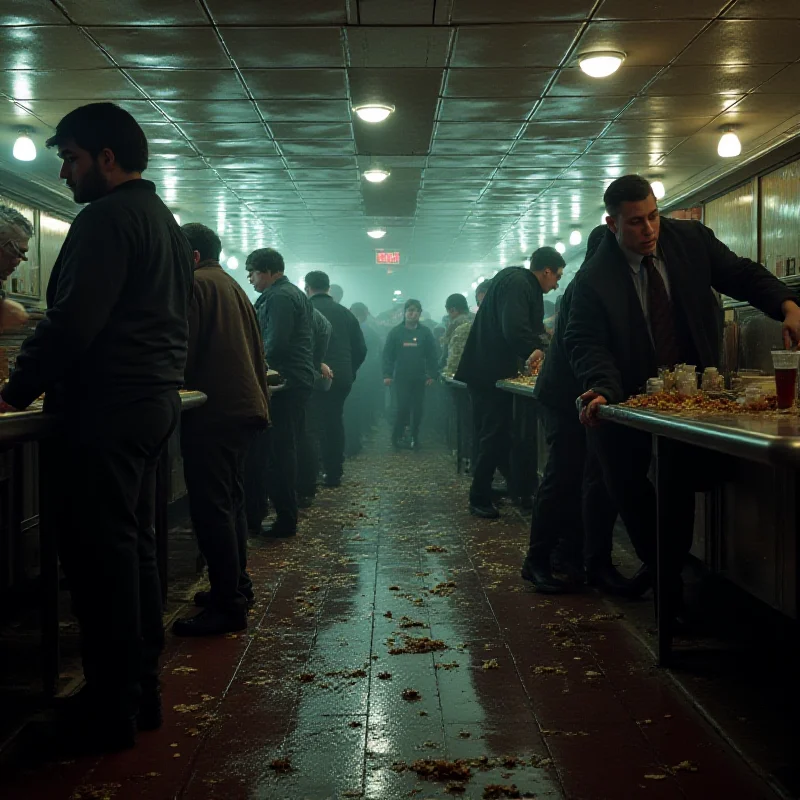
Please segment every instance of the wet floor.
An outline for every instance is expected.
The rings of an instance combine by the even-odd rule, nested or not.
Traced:
[[[0,797],[78,800],[93,798],[326,800],[455,797],[475,798],[518,797],[626,800],[630,798],[770,798],[771,793],[653,665],[619,611],[593,592],[554,600],[535,595],[518,577],[527,538],[527,522],[508,506],[500,522],[477,521],[465,512],[466,483],[443,448],[393,454],[380,442],[349,462],[343,487],[321,491],[315,508],[306,512],[296,541],[253,542],[251,570],[258,593],[248,633],[211,640],[169,640],[164,662],[165,724],[161,731],[141,735],[137,749],[106,758],[42,764],[0,787]]]

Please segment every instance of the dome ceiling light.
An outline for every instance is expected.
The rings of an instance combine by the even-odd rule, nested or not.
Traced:
[[[363,175],[366,180],[372,183],[381,183],[389,177],[390,173],[388,170],[373,168],[364,171]]]
[[[381,228],[370,230],[366,232],[368,236],[374,239],[379,239],[383,238],[386,234],[386,230]]]
[[[577,246],[581,244],[582,240],[582,235],[580,231],[576,229],[571,232],[569,239],[569,243],[573,246]]]
[[[395,106],[386,104],[365,104],[353,107],[353,110],[361,120],[371,124],[377,124],[387,119],[395,110]]]
[[[594,78],[602,78],[610,76],[617,71],[625,59],[627,54],[621,51],[596,51],[583,53],[578,55],[578,62],[581,69],[584,73]]]
[[[732,158],[741,154],[741,143],[735,132],[729,128],[723,134],[718,144],[718,153],[720,157],[727,158]]]
[[[13,147],[13,155],[17,160],[24,161],[31,161],[35,160],[37,153],[35,143],[23,130],[17,138]]]
[[[555,245],[555,248],[558,253],[563,255],[566,251],[566,247],[562,241],[557,241]]]
[[[651,181],[651,186],[653,193],[657,200],[661,199],[665,196],[666,192],[664,185],[661,181]]]

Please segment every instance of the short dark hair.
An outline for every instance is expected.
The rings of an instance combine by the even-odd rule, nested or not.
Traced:
[[[187,238],[192,249],[200,253],[200,261],[206,261],[208,260],[219,261],[222,246],[221,241],[215,231],[200,223],[188,223],[183,225],[181,229]]]
[[[246,260],[246,269],[249,273],[254,271],[273,274],[285,272],[285,267],[284,260],[281,254],[272,248],[260,248],[250,253]]]
[[[340,303],[343,297],[344,293],[342,287],[336,284],[331,284],[329,287],[330,294],[336,302]]]
[[[612,217],[618,217],[623,202],[639,202],[654,194],[650,183],[640,175],[630,174],[621,177],[612,182],[605,191],[603,199],[607,214]]]
[[[476,289],[476,303],[477,301],[477,297],[482,294],[485,295],[488,291],[491,285],[491,280],[487,279],[480,283]]]
[[[366,321],[368,319],[369,315],[368,307],[363,303],[357,302],[352,304],[350,308],[351,313],[353,313],[360,322]]]
[[[304,281],[306,288],[310,289],[317,292],[327,292],[331,288],[329,277],[325,272],[319,271],[313,271],[306,274]]]
[[[461,313],[468,313],[469,309],[467,301],[463,294],[456,293],[450,295],[446,300],[445,307],[448,312],[453,309],[457,310]]]
[[[541,272],[548,268],[554,271],[564,268],[567,265],[565,261],[555,248],[546,246],[535,250],[530,258],[530,269],[534,272]]]
[[[56,127],[55,134],[45,141],[47,147],[62,147],[72,139],[80,149],[87,150],[94,159],[105,147],[112,151],[118,164],[127,172],[143,172],[148,166],[148,141],[142,129],[131,114],[115,104],[104,102],[84,105],[75,109],[62,118]]]
[[[414,307],[418,309],[421,314],[422,310],[422,305],[420,301],[415,299],[408,299],[404,305],[404,312],[408,310],[409,308]]]

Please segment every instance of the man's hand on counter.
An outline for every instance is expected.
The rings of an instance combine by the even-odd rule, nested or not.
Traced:
[[[527,366],[532,369],[534,366],[539,364],[544,358],[544,353],[541,349],[537,349],[527,358]]]
[[[5,330],[14,330],[22,327],[29,321],[29,315],[25,308],[19,303],[5,298],[0,305],[0,329]]]
[[[782,310],[784,314],[783,331],[784,344],[787,349],[793,349],[800,345],[800,307],[793,301],[785,301],[782,305]]]
[[[578,398],[578,402],[580,407],[580,419],[581,423],[589,427],[595,427],[600,424],[598,414],[600,406],[607,404],[607,399],[603,396],[593,391],[587,391]]]

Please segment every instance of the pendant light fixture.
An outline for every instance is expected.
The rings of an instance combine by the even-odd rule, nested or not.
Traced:
[[[35,160],[37,153],[35,144],[26,131],[20,131],[19,135],[14,144],[13,149],[13,157],[21,161],[31,161]]]
[[[718,143],[718,153],[720,157],[727,158],[732,158],[741,154],[741,143],[738,137],[732,128],[728,128],[723,134]]]
[[[583,53],[578,55],[578,62],[581,69],[584,73],[594,78],[602,78],[610,76],[618,70],[626,57],[625,53],[621,51],[595,51]]]
[[[353,107],[353,110],[362,121],[372,124],[376,124],[385,121],[395,110],[395,106],[387,104],[365,104]]]

